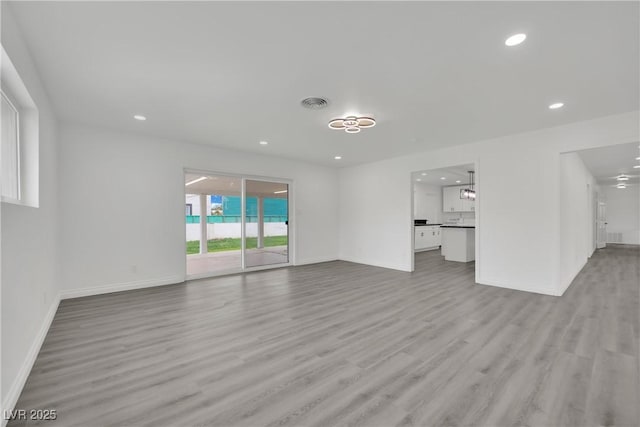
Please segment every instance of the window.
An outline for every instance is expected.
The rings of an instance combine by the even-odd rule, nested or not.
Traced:
[[[186,204],[186,216],[192,216],[193,204]]]
[[[0,154],[2,175],[1,180],[1,194],[3,198],[7,198],[15,200],[20,200],[20,156],[19,133],[19,114],[14,104],[4,92],[0,91],[1,99],[0,111],[1,117],[1,131],[0,140],[1,152]]]
[[[6,52],[2,46],[0,62],[0,188],[0,202],[39,208],[39,160],[40,151],[39,113],[36,105],[28,90]]]

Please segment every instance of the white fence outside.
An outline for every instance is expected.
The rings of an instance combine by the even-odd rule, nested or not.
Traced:
[[[225,238],[241,238],[241,223],[211,223],[207,225],[208,239]],[[264,236],[280,236],[288,234],[287,225],[283,222],[264,223]],[[186,224],[186,241],[200,240],[200,223]],[[257,237],[257,223],[247,223],[247,228],[246,233],[247,237]]]

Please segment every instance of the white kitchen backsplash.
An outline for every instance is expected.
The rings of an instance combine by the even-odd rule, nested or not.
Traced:
[[[471,225],[475,225],[475,212],[455,212],[457,213],[443,212],[443,223]]]

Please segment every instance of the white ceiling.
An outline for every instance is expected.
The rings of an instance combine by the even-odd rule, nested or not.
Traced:
[[[453,167],[427,170],[418,171],[412,173],[412,178],[414,182],[425,184],[440,186],[462,185],[469,183],[469,175],[468,171],[474,171],[475,169],[474,164],[467,164]]]
[[[615,186],[617,176],[623,174],[631,178],[625,184],[632,186],[640,184],[640,168],[634,168],[635,165],[640,165],[640,161],[636,160],[640,155],[640,148],[637,142],[631,143],[580,151],[578,153],[589,170],[600,185],[608,185]]]
[[[277,155],[329,165],[343,166],[639,109],[639,2],[12,2],[11,6],[61,121],[96,125],[160,137]],[[329,119],[351,112],[373,115],[378,125],[353,136],[326,128]],[[326,96],[332,104],[322,111],[302,109],[298,102],[308,96]],[[505,37],[521,31],[529,36],[521,46],[505,48]],[[557,100],[566,103],[563,109],[551,111],[546,107]],[[149,117],[144,123],[132,119],[134,113]],[[267,139],[267,147],[257,144]]]

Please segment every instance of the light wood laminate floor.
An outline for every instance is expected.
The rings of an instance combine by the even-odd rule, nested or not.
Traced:
[[[416,271],[412,274],[344,262],[334,262],[197,281],[181,284],[63,301],[18,403],[17,408],[55,408],[59,419],[41,424],[60,426],[407,426],[412,425],[435,426],[637,426],[639,422],[639,248],[617,247],[600,250],[594,255],[563,297],[552,297],[474,284],[474,265],[444,261],[437,251],[416,254]]]

